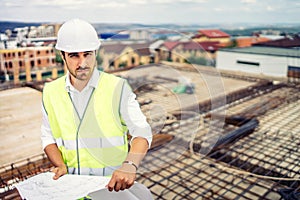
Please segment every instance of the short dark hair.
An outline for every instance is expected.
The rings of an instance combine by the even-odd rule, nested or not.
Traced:
[[[61,53],[64,59],[65,59],[65,52],[63,51],[61,51]]]

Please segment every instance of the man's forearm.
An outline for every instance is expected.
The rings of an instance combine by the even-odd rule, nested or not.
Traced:
[[[47,156],[53,165],[56,167],[64,166],[65,165],[63,161],[63,159],[61,153],[56,144],[50,144],[46,146],[44,150]]]
[[[53,177],[54,181],[55,180],[64,175],[68,173],[68,170],[63,160],[61,153],[58,148],[56,144],[50,144],[46,146],[44,150],[47,155],[49,159],[55,167],[55,168],[51,170],[55,175]]]
[[[135,165],[139,166],[140,163],[146,154],[148,150],[149,144],[148,146],[148,142],[145,138],[139,137],[135,137],[131,143],[131,145],[130,150],[125,160],[133,162]]]

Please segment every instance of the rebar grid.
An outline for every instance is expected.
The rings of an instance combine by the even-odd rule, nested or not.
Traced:
[[[50,169],[52,165],[44,153],[40,155],[34,156],[25,160],[23,160],[13,163],[9,165],[2,166],[0,169],[0,199],[20,199],[20,197],[17,191],[14,186],[17,183],[30,177]]]
[[[300,157],[300,151],[299,147],[300,141],[299,137],[300,133],[299,128],[300,120],[298,116],[300,112],[300,105],[299,107],[300,100],[293,102],[289,102],[289,105],[283,105],[264,116],[258,117],[261,122],[259,128],[249,136],[239,140],[227,148],[210,154],[213,158],[221,160],[229,164],[254,173],[268,176],[272,176],[286,178],[299,178],[298,176],[300,168],[299,166],[300,162],[299,155]],[[299,181],[291,181],[279,180],[278,183],[294,188],[299,190]],[[269,119],[271,115],[273,119]]]
[[[299,135],[300,121],[299,115],[300,111],[300,98],[299,87],[285,85],[277,86],[269,85],[271,86],[264,91],[256,93],[253,97],[249,97],[227,105],[228,112],[233,116],[236,114],[247,117],[255,117],[260,121],[259,125],[252,134],[238,140],[224,148],[211,152],[210,158],[202,158],[183,153],[181,157],[170,162],[169,155],[177,151],[178,148],[166,145],[163,147],[165,156],[154,151],[149,153],[143,166],[148,170],[155,169],[150,172],[140,174],[138,180],[143,182],[152,192],[156,199],[282,199],[279,191],[284,188],[291,188],[295,191],[299,190],[299,181],[293,179],[298,179],[300,159],[299,160],[300,152],[298,147],[300,143]],[[199,129],[196,137],[194,141],[193,147],[203,145],[203,141],[208,138],[209,119],[205,119],[205,126]],[[181,132],[182,127],[175,129],[168,127],[168,133],[175,135],[175,138],[181,138],[183,143],[188,142],[185,136],[183,138]],[[234,126],[227,124],[224,128],[223,132],[233,130]],[[214,133],[218,130],[216,130],[210,133]],[[188,127],[187,123],[184,128]]]
[[[157,170],[146,173],[140,174],[137,180],[147,186],[151,191],[155,199],[167,199],[165,200],[174,199],[280,199],[279,194],[275,191],[275,187],[271,188],[272,182],[265,181],[250,177],[250,176],[243,177],[238,175],[235,175],[214,165],[218,163],[226,167],[226,163],[220,163],[213,159],[190,153],[186,150],[178,159],[171,162],[164,166],[160,166]],[[152,162],[155,166],[155,162],[164,162],[164,158],[160,156],[156,156],[155,152],[151,153],[147,156],[152,158],[147,160],[147,165]],[[172,152],[177,149],[168,149]]]

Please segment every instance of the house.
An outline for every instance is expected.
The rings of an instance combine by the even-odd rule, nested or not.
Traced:
[[[99,56],[102,60],[102,66],[105,71],[116,70],[120,68],[137,66],[151,63],[155,61],[158,62],[154,52],[149,48],[151,43],[147,42],[139,43],[124,43],[119,42],[115,43],[103,43],[101,47],[99,52]]]
[[[203,29],[205,30],[200,30],[197,32],[199,33],[192,37],[192,39],[196,42],[213,41],[213,42],[226,43],[230,42],[230,35],[220,30],[212,29],[206,29],[208,30]]]
[[[211,41],[200,42],[188,41],[166,41],[160,46],[159,51],[160,58],[163,60],[168,60],[170,61],[182,63],[187,62],[195,63],[194,60],[197,59],[211,60],[215,59],[215,53],[218,49],[219,47],[218,46],[219,42]],[[206,61],[205,64],[207,63]]]
[[[245,72],[254,74],[285,78],[287,77],[300,78],[300,50],[298,49],[287,48],[269,47],[264,47],[252,46],[254,47],[238,48],[234,48],[220,49],[217,54],[216,63],[216,68],[225,70]]]

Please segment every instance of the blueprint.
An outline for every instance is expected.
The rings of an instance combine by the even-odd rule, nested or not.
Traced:
[[[47,173],[42,173],[27,179],[17,184],[16,187],[23,200],[24,199],[29,200],[63,200],[61,199],[68,200],[72,200],[80,198],[85,196],[92,192],[99,190],[104,189],[108,183],[110,179],[109,177],[96,176],[74,175],[65,175],[61,177],[57,180],[53,180],[54,173],[50,172],[45,172]]]

